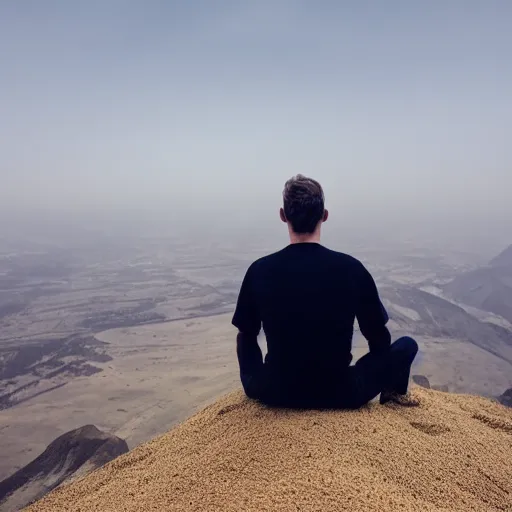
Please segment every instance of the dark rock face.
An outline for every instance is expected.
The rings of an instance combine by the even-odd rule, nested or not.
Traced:
[[[497,399],[504,405],[510,407],[512,407],[512,388],[511,388],[507,390]]]
[[[22,507],[38,499],[74,475],[83,475],[103,465],[120,455],[126,453],[129,449],[127,444],[124,440],[112,435],[101,431],[93,425],[87,425],[75,430],[65,433],[52,442],[42,454],[27,465],[0,483],[0,499],[2,503],[10,499],[16,507]],[[16,497],[18,491],[24,496]]]
[[[431,388],[430,382],[429,382],[428,378],[422,375],[413,375],[412,378],[415,383],[420,386],[429,389]]]

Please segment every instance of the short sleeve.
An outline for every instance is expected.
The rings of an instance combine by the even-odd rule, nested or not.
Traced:
[[[261,320],[252,282],[253,276],[253,267],[251,266],[244,277],[240,291],[234,315],[232,320],[232,324],[245,334],[257,336],[261,329]]]

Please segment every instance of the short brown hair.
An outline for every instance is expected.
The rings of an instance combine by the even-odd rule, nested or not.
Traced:
[[[319,183],[313,179],[298,174],[287,181],[284,186],[283,195],[284,213],[287,220],[291,225],[294,232],[298,234],[313,233],[324,214],[324,203],[325,201],[323,189]]]

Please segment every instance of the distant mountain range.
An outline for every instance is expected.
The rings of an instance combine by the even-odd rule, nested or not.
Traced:
[[[512,245],[490,261],[488,265],[460,275],[444,286],[443,290],[448,296],[457,301],[501,316],[512,323]]]

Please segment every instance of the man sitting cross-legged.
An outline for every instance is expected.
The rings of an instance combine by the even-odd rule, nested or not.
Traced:
[[[412,338],[404,337],[393,343],[387,327],[388,316],[382,304],[373,278],[360,261],[348,255],[330,250],[320,244],[321,225],[328,219],[328,212],[324,207],[324,195],[320,183],[300,175],[287,181],[283,194],[283,207],[280,212],[281,219],[288,225],[290,244],[280,251],[257,260],[249,268],[243,281],[232,323],[238,328],[237,349],[242,384],[247,396],[271,405],[294,407],[325,407],[358,408],[379,395],[381,403],[391,402],[408,406],[418,404],[408,393],[410,368],[418,350],[418,345]],[[352,339],[354,322],[356,317],[362,333],[368,341],[370,352],[351,366]],[[264,362],[257,338],[262,326],[266,335],[268,352]]]

